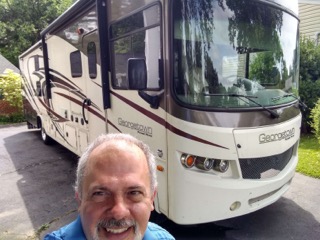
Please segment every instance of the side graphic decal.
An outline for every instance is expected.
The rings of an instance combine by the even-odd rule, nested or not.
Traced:
[[[205,144],[229,150],[229,148],[216,144],[200,138],[175,127],[170,124],[163,119],[149,111],[136,104],[133,102],[118,94],[113,91],[111,91],[111,95],[112,94],[116,97],[124,102],[133,108],[149,118],[165,127],[165,128],[178,135],[185,138],[195,141]]]

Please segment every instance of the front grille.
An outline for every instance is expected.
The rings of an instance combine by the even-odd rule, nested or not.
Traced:
[[[246,179],[264,179],[273,177],[279,174],[286,166],[292,157],[295,145],[293,146],[283,153],[276,155],[265,157],[259,158],[255,158],[239,159],[243,178]]]

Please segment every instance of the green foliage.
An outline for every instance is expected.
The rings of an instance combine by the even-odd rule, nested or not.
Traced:
[[[308,107],[304,113],[303,111],[303,130],[307,132],[311,132],[311,128],[310,124],[312,120],[311,119],[311,109],[314,108],[315,104],[320,96],[320,46],[317,46],[314,41],[308,38],[302,37],[300,40],[300,92],[301,100],[305,102]]]
[[[315,135],[319,142],[320,144],[320,98],[319,98],[315,106],[311,111],[311,115],[310,115],[312,120],[311,125],[315,134]]]
[[[296,171],[299,172],[305,175],[316,178],[320,178],[320,145],[315,136],[313,135],[302,135],[300,141],[299,149],[298,154],[299,160]]]
[[[303,81],[308,80],[315,81],[319,79],[320,73],[320,47],[319,45],[317,46],[314,40],[305,37],[301,37],[300,42],[300,77]]]
[[[0,115],[0,125],[4,124],[17,123],[24,122],[25,120],[23,113],[14,113],[16,114],[12,114],[8,116],[4,116]]]
[[[75,1],[73,0],[43,0],[39,1],[29,0],[8,0],[4,1],[0,1],[0,53],[15,65],[18,66],[18,56],[34,44],[40,39],[40,32],[50,23],[55,19]]]
[[[21,112],[22,108],[22,101],[21,82],[22,80],[20,75],[16,73],[11,70],[7,69],[4,73],[0,75],[0,90],[2,98],[6,101],[12,106],[17,107]]]

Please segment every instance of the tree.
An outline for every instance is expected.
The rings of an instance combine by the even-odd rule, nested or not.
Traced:
[[[38,41],[40,40],[40,34],[42,30],[68,8],[75,0],[43,0],[39,1],[33,0],[0,0],[0,53],[16,66],[18,66],[18,56]]]
[[[316,45],[314,41],[308,38],[302,37],[300,40],[300,92],[301,100],[307,104],[308,108],[303,113],[303,132],[311,132],[311,125],[310,127],[311,119],[311,111],[315,106],[315,104],[320,96],[320,46]]]
[[[255,2],[244,0],[239,0],[235,1],[231,0],[226,0],[226,6],[235,13],[229,19],[229,35],[230,43],[237,47],[238,53],[243,53],[250,49],[246,48],[260,48],[260,46],[267,47],[277,54],[274,56],[278,61],[283,55],[279,39],[279,33],[283,24],[283,13],[279,8],[278,10],[273,8],[265,7]]]

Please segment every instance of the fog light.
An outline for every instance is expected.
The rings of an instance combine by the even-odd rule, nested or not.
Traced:
[[[208,171],[212,168],[214,164],[214,160],[212,159],[201,157],[196,157],[195,164],[196,167],[202,170]]]
[[[183,154],[182,153],[181,159],[180,159],[183,166],[188,167],[186,168],[190,168],[194,166],[195,162],[195,157],[191,155]]]
[[[229,161],[225,160],[216,160],[214,163],[214,169],[223,173],[224,173],[228,170],[229,166]]]
[[[230,207],[230,210],[233,211],[234,211],[240,208],[241,204],[241,203],[237,201],[233,203],[232,203]]]

